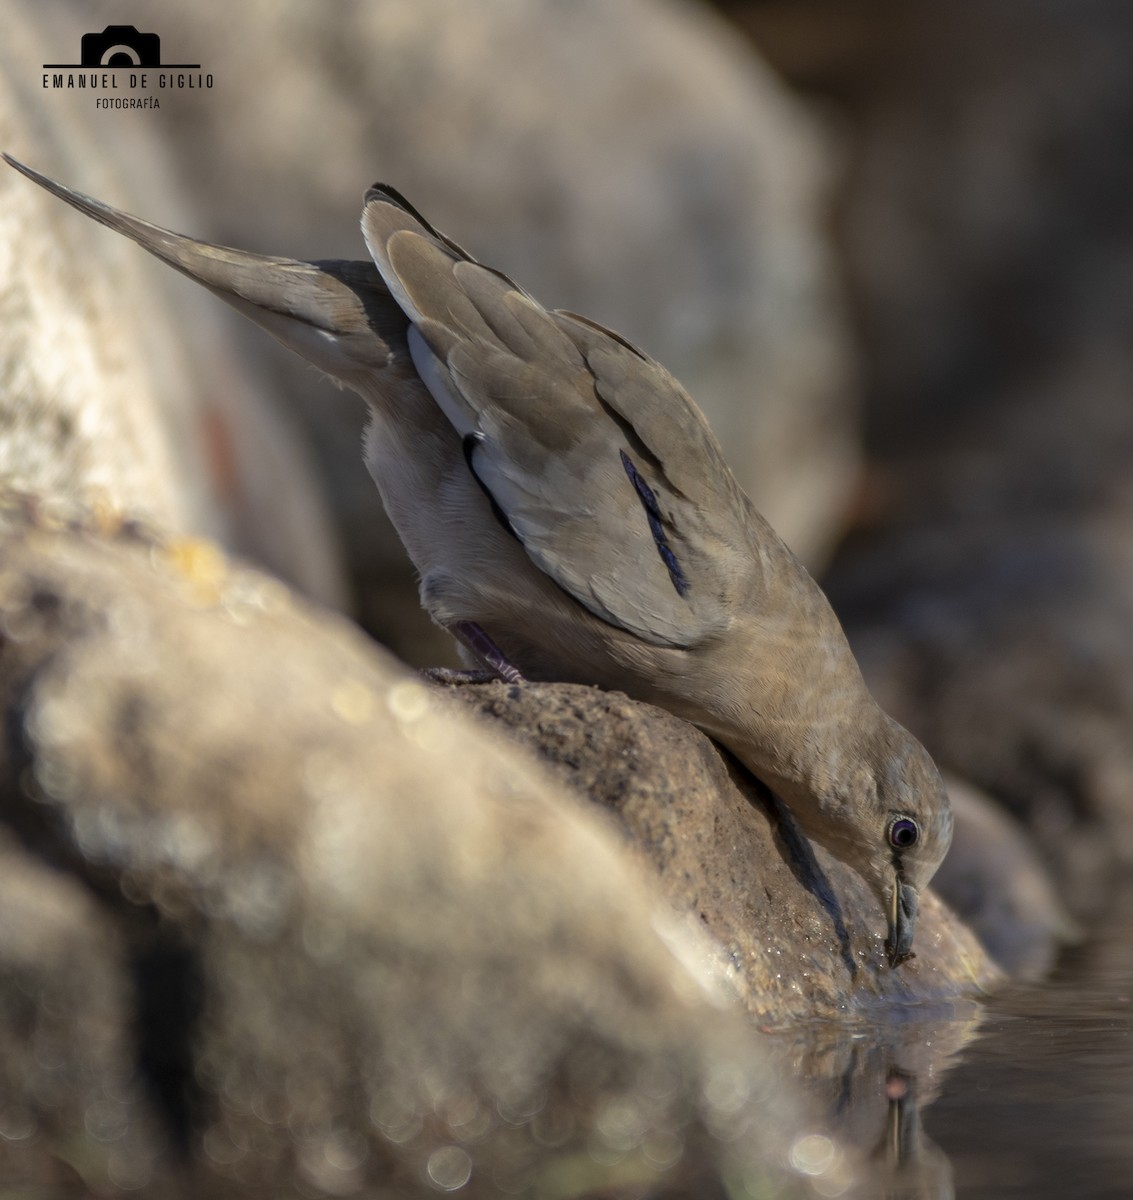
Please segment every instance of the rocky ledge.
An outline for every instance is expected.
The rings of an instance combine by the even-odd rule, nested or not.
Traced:
[[[821,1077],[822,1063],[785,1065],[756,1026],[860,1016],[974,995],[999,977],[974,937],[933,896],[925,897],[916,960],[894,973],[883,964],[877,906],[854,875],[806,845],[765,794],[699,732],[666,714],[593,689],[554,686],[433,688],[396,663],[345,621],[302,604],[274,579],[230,565],[213,546],[7,496],[0,503],[0,1036],[0,1176],[30,1185],[167,1196],[411,1194],[417,1190],[554,1195],[725,1195],[847,1195],[857,1166],[791,1076]]]

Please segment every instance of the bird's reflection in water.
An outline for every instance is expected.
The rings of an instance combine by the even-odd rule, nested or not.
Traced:
[[[934,1009],[932,1020],[902,1020],[842,1025],[824,1024],[770,1037],[784,1072],[800,1082],[811,1101],[814,1116],[831,1136],[857,1158],[861,1187],[851,1195],[888,1200],[942,1200],[954,1196],[953,1173],[948,1157],[923,1133],[922,1112],[938,1095],[946,1075],[965,1046],[977,1035],[982,1009],[973,1001],[963,1001],[942,1011]]]
[[[887,1114],[885,1134],[871,1157],[876,1168],[877,1194],[885,1200],[950,1200],[955,1194],[950,1159],[923,1133],[915,1078],[895,1068],[886,1082]]]

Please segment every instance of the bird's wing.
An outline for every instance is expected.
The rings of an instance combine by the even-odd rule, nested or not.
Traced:
[[[367,196],[362,228],[379,272],[411,323],[410,344],[417,370],[463,442],[469,466],[535,564],[596,616],[653,644],[688,647],[726,629],[735,592],[751,579],[753,510],[732,476],[702,415],[676,381],[656,363],[607,330],[573,314],[547,311],[503,274],[477,263],[426,223],[394,190],[377,185]]]

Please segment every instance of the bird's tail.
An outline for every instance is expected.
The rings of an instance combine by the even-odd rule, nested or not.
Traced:
[[[379,371],[404,354],[406,321],[371,261],[332,261],[310,262],[261,255],[208,243],[166,230],[71,189],[2,154],[8,164],[51,193],[98,222],[135,241],[148,252],[205,287],[254,321],[287,347],[332,376],[348,383],[356,376]]]

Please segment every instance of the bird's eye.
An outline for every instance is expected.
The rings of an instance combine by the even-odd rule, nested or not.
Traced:
[[[919,837],[919,827],[916,821],[907,817],[898,817],[891,822],[888,832],[888,837],[891,845],[897,849],[906,849],[914,845]]]

